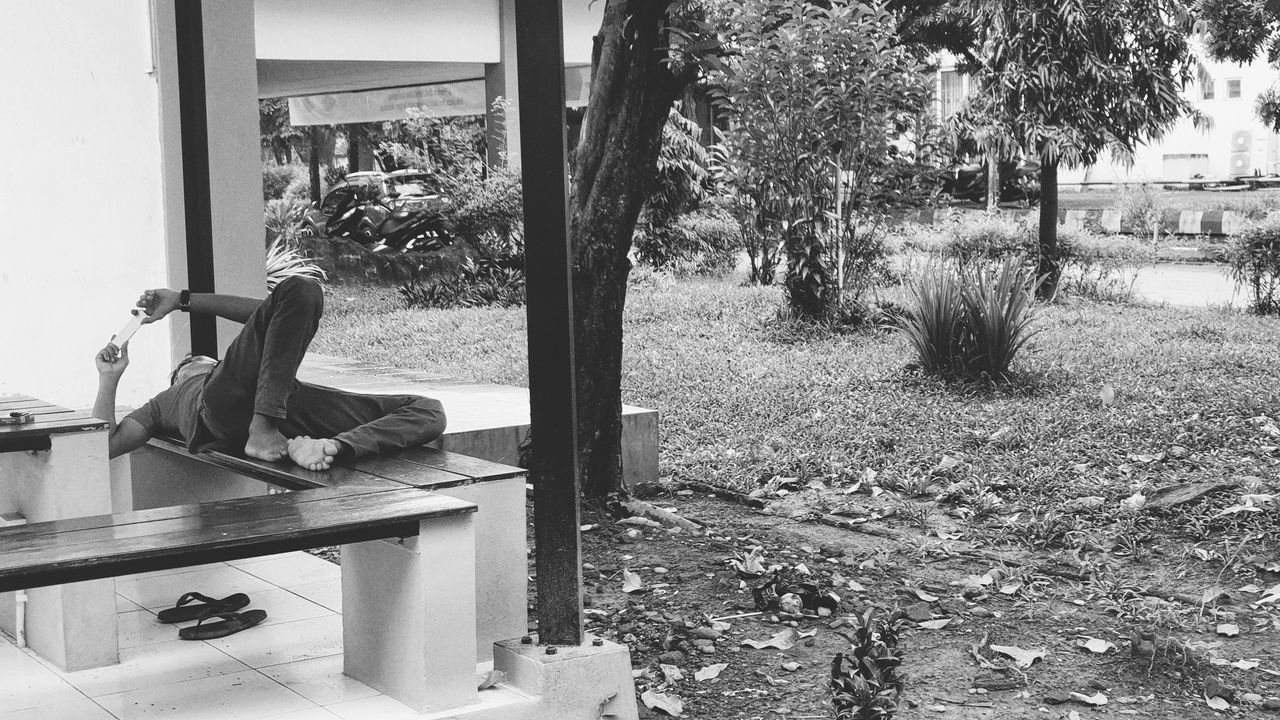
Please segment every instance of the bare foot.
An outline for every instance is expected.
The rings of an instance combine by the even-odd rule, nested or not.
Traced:
[[[340,449],[339,443],[332,439],[323,438],[315,439],[305,436],[300,436],[288,440],[288,454],[295,464],[308,470],[321,471],[329,469]]]
[[[255,414],[249,428],[249,436],[244,451],[247,457],[273,462],[284,459],[288,454],[288,439],[279,431],[276,419],[265,416]]]

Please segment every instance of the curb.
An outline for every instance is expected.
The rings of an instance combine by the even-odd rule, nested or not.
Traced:
[[[1223,236],[1235,234],[1248,219],[1246,213],[1231,211],[1164,210],[1161,214],[1159,225],[1162,232],[1178,235],[1194,235]],[[1133,233],[1134,228],[1122,226],[1121,213],[1118,209],[1089,209],[1085,210],[1062,210],[1058,212],[1059,222],[1074,230],[1082,230],[1087,226],[1097,228],[1108,234]],[[923,208],[893,215],[898,220],[929,225],[942,223],[957,217],[985,214],[985,210],[952,208]],[[1001,209],[999,214],[1011,217],[1023,217],[1039,211],[1030,209]]]

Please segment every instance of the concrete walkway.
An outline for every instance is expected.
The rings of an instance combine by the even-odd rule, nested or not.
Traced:
[[[301,552],[117,578],[116,586],[120,664],[78,672],[64,672],[0,635],[0,665],[5,679],[0,684],[0,720],[260,720],[358,720],[417,716],[410,708],[343,674],[340,574],[339,566],[306,553]],[[262,625],[211,642],[178,640],[177,628],[194,624],[166,625],[156,622],[156,611],[170,606],[182,593],[194,590],[221,597],[238,591],[250,595],[251,607],[265,610],[269,617]]]

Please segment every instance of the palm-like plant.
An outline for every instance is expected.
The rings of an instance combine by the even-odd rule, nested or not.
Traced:
[[[908,339],[919,359],[920,368],[928,372],[947,373],[954,369],[954,358],[961,354],[962,338],[962,317],[963,303],[959,273],[941,261],[932,261],[914,282],[908,286],[914,305],[910,314],[902,319],[899,328]]]
[[[975,377],[1004,378],[1017,354],[1034,334],[1034,295],[1043,278],[1037,279],[1019,256],[1009,256],[998,268],[956,268],[936,261],[927,267],[909,288],[915,302],[911,313],[900,321],[900,329],[907,337],[919,359],[920,368],[928,372]]]
[[[315,263],[313,259],[306,255],[296,246],[278,238],[273,240],[268,248],[265,260],[268,290],[273,290],[282,281],[293,276],[309,277],[319,280],[327,279],[327,273]]]

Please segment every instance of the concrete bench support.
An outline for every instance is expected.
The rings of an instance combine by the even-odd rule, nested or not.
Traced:
[[[421,712],[463,705],[475,701],[476,609],[470,600],[475,594],[475,546],[473,516],[467,515],[422,523],[418,537],[401,542],[378,541],[344,545],[341,551],[345,673]]]

